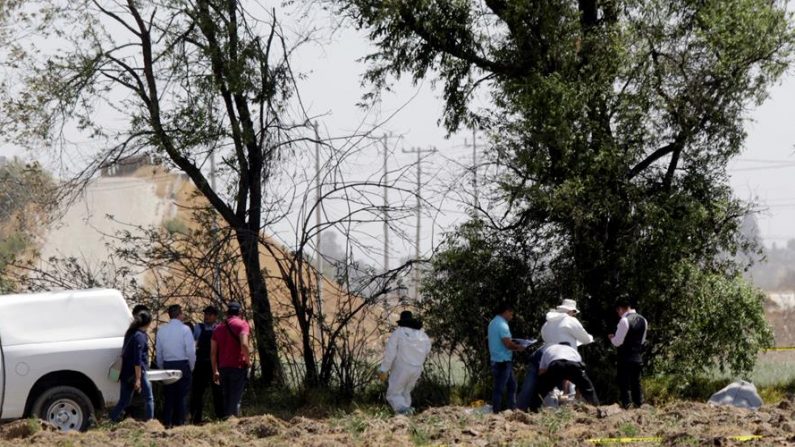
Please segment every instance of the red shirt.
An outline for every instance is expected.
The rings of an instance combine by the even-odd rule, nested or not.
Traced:
[[[246,334],[250,334],[250,326],[246,321],[237,316],[232,316],[224,323],[219,324],[213,332],[212,339],[217,344],[218,356],[218,368],[243,368],[249,365],[243,357],[240,339],[240,335]]]

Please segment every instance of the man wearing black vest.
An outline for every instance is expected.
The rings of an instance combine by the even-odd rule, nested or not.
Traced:
[[[194,424],[201,424],[203,420],[204,394],[207,387],[211,388],[214,412],[217,419],[223,418],[223,399],[221,387],[213,382],[213,376],[210,356],[213,331],[217,326],[218,309],[213,306],[209,306],[204,309],[204,322],[196,325],[194,329],[194,338],[196,342],[196,364],[193,374],[193,378],[190,403],[191,418]]]
[[[609,334],[610,341],[618,349],[617,379],[620,391],[620,400],[623,407],[628,409],[631,402],[638,408],[642,405],[641,372],[643,360],[642,355],[644,348],[648,326],[646,319],[634,310],[627,299],[622,299],[616,304],[615,308],[620,319],[615,334]]]

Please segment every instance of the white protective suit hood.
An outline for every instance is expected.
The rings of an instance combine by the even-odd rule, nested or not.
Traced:
[[[587,333],[580,322],[577,318],[562,312],[551,310],[546,315],[547,320],[541,330],[541,335],[545,346],[549,346],[561,343],[566,342],[572,347],[576,347],[593,342],[593,337]]]
[[[424,331],[420,329],[414,329],[406,327],[398,327],[392,334],[387,342],[383,363],[382,361],[381,371],[387,372],[399,363],[405,366],[422,367],[427,356],[431,349],[431,341]]]

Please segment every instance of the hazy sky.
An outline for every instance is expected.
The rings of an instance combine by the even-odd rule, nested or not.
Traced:
[[[744,199],[754,199],[759,204],[760,212],[757,216],[761,235],[767,244],[777,243],[780,245],[788,239],[795,239],[795,148],[795,125],[793,119],[795,108],[795,76],[791,71],[783,78],[782,82],[771,91],[769,100],[751,114],[751,119],[746,125],[748,136],[744,153],[730,164],[731,183],[737,195]]]
[[[471,133],[467,132],[446,139],[444,131],[437,125],[442,109],[439,91],[431,89],[429,81],[418,87],[402,80],[393,92],[385,95],[379,113],[367,115],[355,105],[363,92],[360,79],[364,66],[357,60],[372,50],[363,35],[347,28],[335,33],[330,40],[305,47],[294,61],[294,70],[308,74],[301,84],[301,95],[311,114],[320,115],[319,122],[332,134],[343,134],[359,127],[363,120],[372,124],[397,112],[383,129],[403,136],[403,140],[395,141],[397,151],[389,162],[395,166],[413,161],[416,156],[400,153],[400,148],[435,146],[440,151],[428,157],[423,167],[425,175],[439,175],[438,183],[458,175],[463,177],[454,193],[446,196],[436,193],[443,214],[423,218],[423,224],[428,231],[423,231],[423,251],[438,240],[440,232],[449,229],[463,216],[459,185],[468,185],[471,178],[464,172],[464,166],[471,166],[472,149],[464,146],[465,137],[471,143]],[[749,136],[746,151],[730,165],[732,185],[740,198],[758,200],[762,211],[758,217],[761,234],[766,243],[781,242],[795,237],[795,157],[792,152],[795,141],[795,125],[790,122],[795,102],[795,76],[789,74],[772,90],[770,99],[751,114],[747,127]],[[383,163],[378,149],[374,147],[366,160],[370,169],[376,170]],[[396,247],[395,258],[412,252],[410,246]],[[0,155],[21,155],[20,151],[3,146]],[[313,19],[321,26],[326,26],[329,19],[318,16]]]

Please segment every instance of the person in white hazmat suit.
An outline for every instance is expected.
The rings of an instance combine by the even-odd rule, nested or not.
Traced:
[[[403,311],[397,323],[398,327],[391,335],[386,345],[384,358],[380,368],[379,376],[383,382],[388,378],[388,387],[386,395],[386,399],[395,412],[399,414],[406,414],[414,412],[411,406],[411,393],[422,372],[424,362],[431,349],[431,341],[422,328],[421,321],[414,319],[411,311]]]

